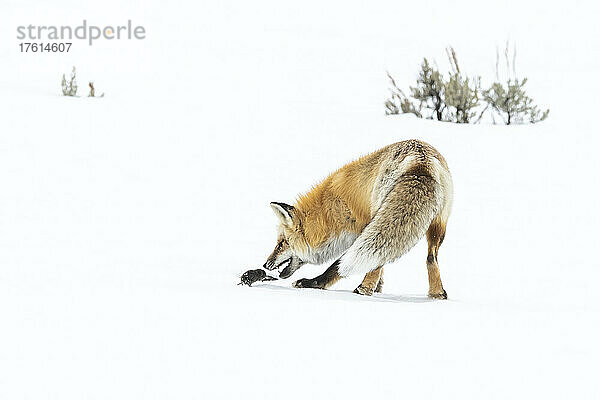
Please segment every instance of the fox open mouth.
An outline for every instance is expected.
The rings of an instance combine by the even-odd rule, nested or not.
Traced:
[[[285,260],[276,266],[275,269],[278,269],[284,266],[284,269],[288,267],[291,263],[292,259],[291,257],[286,260]]]
[[[300,265],[295,265],[292,263],[292,259],[290,259],[285,268],[280,272],[279,276],[281,279],[285,279],[289,277],[298,269]]]

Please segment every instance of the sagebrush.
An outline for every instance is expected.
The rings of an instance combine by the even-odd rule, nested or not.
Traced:
[[[529,122],[534,123],[547,119],[550,110],[541,111],[527,94],[524,88],[527,78],[520,79],[516,78],[516,50],[513,51],[512,62],[512,77],[510,73],[508,43],[505,53],[508,77],[505,83],[500,83],[498,68],[499,58],[497,53],[496,68],[496,81],[484,90],[481,86],[481,80],[479,76],[469,77],[461,71],[455,50],[450,46],[446,50],[451,70],[446,76],[442,73],[425,58],[422,62],[415,86],[410,88],[410,96],[406,95],[397,85],[392,76],[388,73],[391,84],[391,96],[385,103],[386,115],[406,113],[411,113],[420,118],[436,119],[440,121],[463,123],[479,122],[488,110],[494,115],[499,115],[505,124]]]
[[[76,78],[76,69],[74,66],[71,73],[70,81],[67,81],[65,76],[63,73],[61,85],[62,89],[62,92],[64,96],[76,96],[76,95],[78,88]]]
[[[483,98],[488,105],[502,120],[507,125],[514,123],[522,123],[525,121],[532,123],[540,122],[547,118],[549,112],[549,108],[542,112],[527,94],[524,87],[527,82],[527,77],[519,80],[516,75],[516,48],[513,47],[512,66],[511,65],[508,42],[504,52],[506,64],[506,74],[507,76],[505,84],[500,82],[499,59],[498,49],[496,52],[496,81],[487,89],[483,91]]]

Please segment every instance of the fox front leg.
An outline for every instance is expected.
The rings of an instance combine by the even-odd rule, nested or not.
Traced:
[[[306,288],[327,289],[335,283],[341,278],[338,272],[339,259],[337,260],[322,274],[314,278],[310,279],[305,278],[297,280],[293,284],[294,287],[299,288]]]

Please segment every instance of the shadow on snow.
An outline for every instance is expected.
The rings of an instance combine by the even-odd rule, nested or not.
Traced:
[[[252,288],[258,288],[267,290],[271,290],[283,292],[292,292],[297,291],[298,293],[307,294],[314,296],[338,300],[353,301],[387,302],[404,303],[424,303],[437,301],[424,295],[399,295],[376,293],[372,296],[367,296],[356,294],[348,290],[332,290],[310,289],[305,288],[301,289],[270,284],[263,284],[255,284]]]

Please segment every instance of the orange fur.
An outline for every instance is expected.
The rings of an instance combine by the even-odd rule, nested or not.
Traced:
[[[359,234],[371,220],[371,196],[378,169],[371,167],[376,164],[385,149],[381,149],[346,165],[333,173],[309,192],[300,196],[295,206],[302,216],[304,232],[308,244],[313,247],[317,247],[327,241],[332,234],[339,235],[343,230]]]

